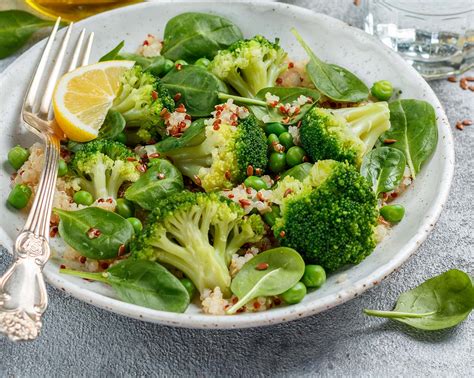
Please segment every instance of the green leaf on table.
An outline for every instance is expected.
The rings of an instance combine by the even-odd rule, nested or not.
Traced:
[[[317,57],[306,42],[302,38],[295,28],[291,30],[308,55],[309,61],[306,67],[307,72],[316,89],[329,98],[337,102],[360,102],[368,99],[369,92],[368,87],[356,76],[345,68],[332,64],[326,63]]]
[[[0,11],[0,60],[12,54],[22,47],[26,43],[33,33],[42,28],[54,25],[55,21],[43,20],[27,12],[18,10],[8,10],[6,11]]]
[[[188,292],[179,280],[165,268],[158,263],[145,260],[126,259],[109,268],[106,272],[100,273],[94,273],[78,271],[67,269],[61,269],[60,272],[65,274],[106,283],[112,286],[121,301],[157,310],[181,313],[185,311],[189,304],[190,300]]]
[[[403,99],[389,103],[391,128],[380,137],[380,140],[392,139],[397,141],[389,146],[398,149],[404,153],[413,178],[419,173],[422,165],[432,154],[436,148],[438,140],[438,132],[435,112],[432,106],[427,102],[421,100],[409,99]]]
[[[372,150],[367,154],[364,157],[361,167],[361,174],[369,180],[372,184],[374,191],[377,195],[384,192],[388,192],[398,187],[403,177],[404,171],[405,171],[406,161],[405,155],[400,150],[389,147],[380,147]]]
[[[269,250],[259,254],[247,262],[237,274],[232,281],[231,290],[238,298],[238,302],[227,310],[227,314],[233,314],[240,308],[253,299],[262,296],[272,296],[281,294],[290,288],[298,282],[304,274],[305,264],[301,256],[293,249],[285,247],[281,247]]]
[[[53,210],[60,216],[59,231],[60,235],[66,243],[83,256],[94,259],[106,259],[115,258],[119,255],[119,251],[128,244],[134,234],[132,224],[116,213],[96,207],[87,207],[87,208],[75,211],[69,211],[58,209]]]
[[[453,269],[438,276],[431,278],[415,288],[400,295],[395,308],[393,311],[382,311],[365,309],[364,313],[371,316],[389,318],[409,325],[413,327],[425,330],[438,330],[455,326],[467,318],[474,307],[474,286],[469,275],[459,270]]]
[[[243,38],[241,31],[234,23],[227,19],[219,16],[205,13],[186,12],[178,15],[170,19],[165,26],[162,54],[165,57],[174,61],[181,59],[191,63],[200,58],[204,57],[211,59],[216,55],[219,50],[225,49],[235,42]]]
[[[156,208],[160,200],[174,193],[182,191],[184,187],[183,178],[179,170],[172,165],[168,160],[162,159],[151,159],[147,171],[125,191],[125,198],[140,205],[143,208],[149,210]]]

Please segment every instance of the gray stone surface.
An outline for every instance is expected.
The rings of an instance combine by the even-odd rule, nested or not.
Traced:
[[[227,331],[210,331],[179,329],[144,323],[110,313],[83,303],[53,288],[49,288],[50,306],[44,318],[43,332],[38,340],[25,344],[15,344],[0,339],[0,376],[56,376],[75,375],[80,376],[111,375],[130,376],[134,375],[253,376],[277,375],[372,376],[472,376],[474,371],[473,354],[474,323],[470,319],[454,329],[438,332],[424,333],[384,320],[364,317],[362,308],[391,308],[400,293],[435,275],[454,267],[473,273],[474,215],[472,203],[474,199],[474,125],[461,132],[453,128],[456,151],[456,171],[449,200],[433,232],[410,260],[377,287],[349,302],[327,312],[297,321],[265,328]],[[444,106],[452,126],[459,119],[474,118],[474,94],[444,80],[431,83]],[[289,2],[335,16],[355,25],[361,25],[361,9],[353,6],[351,1],[297,1]],[[0,254],[0,271],[4,271],[11,258],[2,250]],[[0,71],[6,67],[7,62],[0,62]]]

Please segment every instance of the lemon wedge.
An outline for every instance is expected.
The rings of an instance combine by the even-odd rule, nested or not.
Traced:
[[[123,60],[101,62],[81,67],[62,76],[56,86],[53,97],[53,107],[56,121],[68,138],[73,141],[84,142],[95,139],[119,89],[121,75],[133,66],[135,62]]]

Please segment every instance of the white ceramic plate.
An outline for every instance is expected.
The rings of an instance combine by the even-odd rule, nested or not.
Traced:
[[[369,84],[377,80],[387,79],[403,90],[403,98],[425,99],[434,106],[438,118],[439,140],[436,152],[425,166],[413,185],[399,200],[407,210],[405,218],[377,248],[368,258],[358,265],[331,276],[322,288],[306,296],[301,303],[264,312],[231,316],[212,316],[201,313],[198,306],[192,305],[185,314],[167,313],[144,308],[122,302],[113,298],[113,293],[103,285],[59,274],[57,265],[51,262],[44,269],[48,282],[84,301],[117,313],[143,320],[177,326],[199,328],[231,328],[261,326],[291,320],[323,311],[353,298],[378,283],[403,263],[425,239],[438,217],[447,198],[453,173],[454,161],[453,141],[446,116],[436,96],[420,75],[397,55],[370,36],[335,19],[300,8],[279,3],[239,3],[217,5],[209,2],[175,3],[160,2],[143,4],[116,10],[96,16],[79,23],[76,32],[83,26],[96,34],[91,61],[95,61],[119,42],[125,40],[127,51],[133,51],[149,32],[161,37],[165,24],[174,15],[189,11],[214,12],[227,17],[239,25],[246,36],[262,34],[269,38],[280,37],[282,46],[296,59],[306,58],[305,54],[289,31],[294,25],[316,53],[326,60],[347,67]],[[19,114],[21,101],[44,44],[42,41],[20,57],[0,77],[0,161],[6,161],[7,150],[19,143],[27,147],[36,139],[21,126]],[[6,207],[5,202],[8,195],[11,170],[5,164],[0,171],[0,242],[11,251],[12,243],[25,218]]]

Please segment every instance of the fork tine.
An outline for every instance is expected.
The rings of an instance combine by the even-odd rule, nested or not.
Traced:
[[[46,66],[51,48],[55,38],[60,22],[61,18],[59,16],[56,22],[49,37],[46,45],[37,68],[33,78],[31,82],[24,100],[23,108],[31,111],[37,94],[38,88]]]
[[[94,32],[91,32],[87,41],[86,49],[85,49],[81,66],[84,66],[88,64],[89,59],[93,41],[94,37]]]
[[[69,72],[73,70],[77,67],[77,64],[82,47],[82,45],[86,29],[82,29],[82,30],[77,40],[76,45],[70,65],[68,69],[68,73]]]
[[[48,116],[49,110],[50,109],[53,92],[59,75],[62,64],[67,47],[71,32],[72,31],[73,23],[71,22],[65,34],[58,54],[54,66],[48,79],[47,85],[44,92],[40,107],[39,116],[44,115]]]

